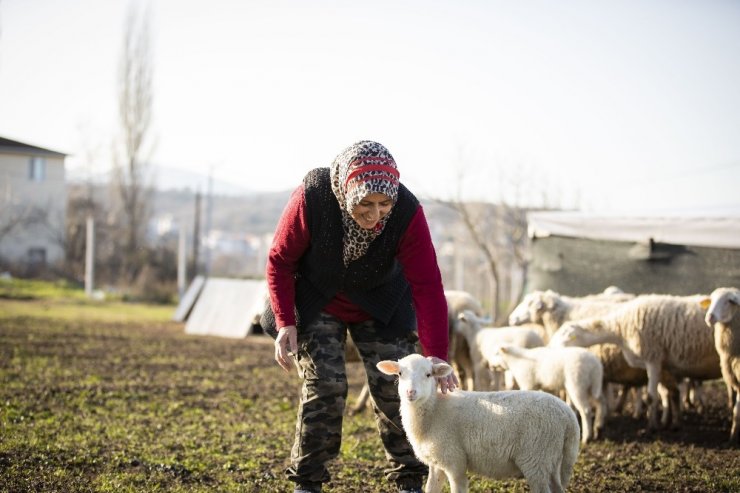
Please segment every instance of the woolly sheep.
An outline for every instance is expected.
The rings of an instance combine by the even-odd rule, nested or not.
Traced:
[[[572,347],[548,347],[522,348],[510,345],[500,346],[498,352],[499,358],[495,363],[510,371],[521,390],[543,390],[553,393],[558,393],[564,390],[567,397],[580,414],[582,430],[581,442],[585,444],[592,439],[597,438],[604,426],[606,411],[606,402],[602,391],[603,371],[602,364],[596,356],[584,348]]]
[[[491,380],[490,375],[492,370],[496,372],[494,390],[500,390],[499,382],[500,372],[491,368],[490,362],[494,359],[499,347],[503,345],[513,345],[523,347],[535,347],[545,345],[538,331],[525,326],[511,327],[481,327],[486,322],[469,310],[464,310],[458,317],[458,328],[468,342],[475,375],[475,390],[491,390]]]
[[[468,481],[466,471],[493,478],[525,477],[533,493],[563,492],[568,485],[579,450],[579,430],[576,415],[564,402],[547,393],[518,391],[481,392],[460,390],[443,394],[437,391],[437,379],[448,375],[452,369],[445,363],[435,364],[417,353],[396,361],[385,360],[378,363],[378,369],[388,375],[397,375],[402,424],[418,459],[430,467],[425,492],[430,493],[442,492],[444,477],[448,479],[451,493],[462,493],[468,491]]]
[[[648,410],[648,429],[657,429],[658,387],[662,370],[665,369],[678,378],[713,379],[721,377],[718,354],[715,349],[712,331],[704,322],[704,312],[699,303],[705,296],[688,296],[684,297],[652,294],[640,296],[633,300],[625,302],[618,308],[606,315],[577,321],[566,322],[560,330],[569,331],[567,345],[587,346],[595,344],[612,343],[620,346],[626,359],[630,366],[646,369],[648,378],[648,394],[650,400]]]
[[[461,290],[444,290],[448,311],[449,343],[449,360],[458,375],[462,388],[470,390],[478,388],[475,381],[476,375],[469,341],[461,332],[458,327],[458,315],[466,309],[480,318],[483,314],[483,310],[479,301],[469,292]]]
[[[634,298],[634,295],[606,295],[602,294],[579,298],[564,296],[551,290],[544,291],[534,291],[525,296],[522,300],[509,315],[509,325],[521,325],[525,323],[536,323],[544,326],[549,338],[565,321],[585,318],[604,314],[609,312],[622,303]]]
[[[733,410],[730,438],[730,442],[740,442],[740,307],[740,291],[736,288],[722,287],[714,290],[708,300],[703,300],[702,304],[708,308],[705,318],[706,324],[714,330],[714,341],[716,350],[719,355],[722,377],[727,387],[730,406]]]
[[[633,415],[636,419],[641,416],[643,403],[641,390],[648,382],[646,369],[631,367],[626,360],[620,347],[614,344],[606,343],[591,346],[587,348],[600,359],[603,367],[603,388],[606,395],[610,384],[619,384],[622,388],[616,403],[608,408],[617,412],[621,411],[627,394],[631,392],[634,394],[634,404]],[[662,426],[667,426],[669,419],[673,418],[673,426],[677,427],[680,419],[678,398],[679,394],[677,382],[673,375],[664,370],[661,374],[659,392],[663,408],[663,414],[661,420]],[[573,333],[567,326],[563,326],[554,333],[550,339],[549,346],[570,346],[575,340]]]
[[[625,302],[635,298],[635,295],[623,293],[618,287],[610,286],[602,293],[579,297],[564,296],[551,290],[543,291],[535,291],[526,296],[510,315],[509,322],[513,325],[520,325],[524,323],[538,323],[544,325],[546,329],[548,342],[557,329],[565,322],[596,316],[605,315]],[[642,386],[647,382],[647,374],[641,375],[630,369],[620,350],[615,350],[602,346],[596,346],[590,350],[599,357],[605,370],[605,378],[606,382],[622,385],[624,390]],[[663,408],[662,423],[667,424],[669,416],[673,417],[675,427],[679,420],[678,388],[673,378],[665,376],[660,392]],[[641,400],[638,393],[635,405],[636,414],[640,408]]]

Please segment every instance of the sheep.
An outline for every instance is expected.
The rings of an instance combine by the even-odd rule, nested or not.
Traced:
[[[544,325],[549,338],[565,321],[600,315],[607,313],[624,302],[634,298],[634,295],[617,294],[611,295],[599,294],[581,298],[563,296],[551,290],[545,291],[534,291],[525,296],[523,300],[516,306],[509,316],[509,325],[520,325],[524,323],[534,323]]]
[[[562,401],[547,393],[534,391],[494,391],[484,392],[459,390],[443,394],[436,391],[437,379],[448,375],[453,369],[445,363],[434,364],[419,354],[413,354],[396,361],[385,360],[376,364],[380,371],[388,375],[397,375],[402,425],[418,459],[430,467],[425,489],[426,493],[438,493],[442,491],[444,478],[448,479],[451,493],[468,492],[467,472],[498,479],[523,476],[534,493],[563,492],[568,486],[579,451],[578,422],[574,412]]]
[[[719,355],[721,374],[727,388],[729,404],[733,412],[730,436],[730,442],[736,443],[740,441],[740,308],[740,289],[728,287],[722,287],[714,290],[708,299],[702,300],[702,306],[708,308],[705,317],[705,322],[714,332],[714,341],[716,350]]]
[[[490,373],[492,369],[490,363],[500,345],[509,344],[524,347],[535,347],[545,345],[538,331],[532,328],[523,326],[517,327],[480,327],[484,321],[469,310],[464,310],[458,317],[458,329],[464,336],[468,342],[475,376],[475,390],[490,390],[491,384]],[[500,390],[500,373],[496,369],[494,389]]]
[[[688,377],[702,380],[719,378],[721,374],[718,355],[715,349],[712,331],[704,322],[704,312],[699,303],[705,296],[677,296],[652,294],[639,296],[633,300],[625,302],[609,314],[577,321],[566,322],[560,330],[569,332],[567,345],[589,346],[594,344],[611,343],[619,345],[629,365],[646,369],[648,378],[648,430],[657,430],[658,388],[663,368],[678,378]]]
[[[599,358],[603,367],[603,388],[608,390],[608,385],[613,384],[621,385],[622,389],[619,393],[617,401],[613,406],[607,406],[617,412],[620,412],[628,393],[634,393],[634,404],[633,415],[636,419],[641,416],[643,401],[640,389],[648,383],[647,372],[643,369],[630,366],[626,360],[620,347],[614,344],[606,343],[590,346],[589,350]],[[673,426],[677,427],[680,420],[678,398],[679,394],[678,387],[675,377],[664,369],[661,374],[659,389],[658,389],[663,408],[661,423],[663,427],[667,427],[669,419],[673,418]],[[554,333],[550,339],[549,346],[569,346],[575,339],[573,332],[568,326],[563,326]]]
[[[610,285],[604,292],[582,297],[568,297],[550,290],[544,291],[535,291],[527,295],[509,316],[510,325],[520,325],[524,323],[539,323],[546,327],[547,342],[564,322],[607,314],[625,302],[635,298],[635,295],[623,293],[619,288]],[[624,396],[627,390],[642,386],[647,382],[647,375],[641,375],[631,370],[620,351],[598,346],[591,349],[601,360],[605,370],[605,379],[607,383],[614,383],[622,386]],[[661,421],[665,426],[672,415],[675,428],[678,424],[680,408],[677,385],[672,377],[666,376],[662,380],[662,385],[659,391],[663,405],[663,413]],[[641,408],[641,400],[638,395],[635,402],[635,411],[638,415]]]
[[[581,419],[582,434],[581,440],[584,445],[592,439],[596,439],[604,426],[606,411],[606,401],[602,391],[603,371],[602,364],[596,356],[584,348],[570,347],[546,347],[525,348],[509,345],[505,345],[498,348],[498,357],[493,363],[510,371],[521,390],[544,390],[555,394],[565,389],[566,396],[578,411]]]
[[[444,293],[448,309],[449,345],[449,359],[460,380],[462,388],[470,390],[477,388],[475,380],[475,363],[472,356],[469,340],[462,334],[458,327],[458,315],[466,309],[480,318],[483,314],[483,309],[479,301],[468,292],[460,290],[445,290]]]

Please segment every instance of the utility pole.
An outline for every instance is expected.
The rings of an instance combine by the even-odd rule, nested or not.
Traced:
[[[200,240],[200,231],[201,197],[200,189],[196,190],[195,203],[194,219],[193,240],[193,254],[192,267],[190,271],[193,277],[198,275],[199,252]]]
[[[94,220],[92,215],[88,215],[86,221],[86,241],[85,264],[85,293],[88,298],[92,298],[92,294],[94,287],[94,251],[95,247],[94,232]]]
[[[206,210],[206,224],[205,231],[206,237],[210,240],[212,224],[213,194],[213,166],[211,166],[209,171]],[[205,250],[204,267],[204,273],[206,277],[209,277],[211,268],[211,249],[210,245],[207,245]]]
[[[186,251],[186,233],[185,222],[181,219],[179,223],[178,260],[177,265],[177,278],[178,294],[180,301],[183,297],[186,289],[187,280]]]

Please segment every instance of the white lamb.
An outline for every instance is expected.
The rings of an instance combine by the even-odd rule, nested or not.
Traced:
[[[736,288],[722,287],[713,291],[709,299],[702,302],[704,306],[709,306],[704,320],[714,331],[715,348],[719,355],[722,376],[727,388],[730,406],[733,410],[732,423],[730,435],[730,442],[740,442],[740,291]]]
[[[465,309],[458,317],[458,328],[468,341],[475,377],[475,390],[491,390],[491,372],[494,371],[494,381],[493,390],[500,390],[501,386],[500,382],[502,374],[500,370],[491,367],[491,363],[496,357],[499,347],[503,345],[513,345],[521,347],[532,347],[543,346],[544,342],[538,331],[527,326],[509,327],[483,327],[484,320],[478,317],[472,312]]]
[[[650,400],[648,410],[648,429],[658,429],[658,386],[663,368],[678,378],[686,377],[701,380],[721,378],[719,357],[715,349],[712,331],[704,321],[704,312],[700,304],[704,296],[686,296],[652,295],[640,296],[624,303],[617,309],[606,315],[563,324],[562,331],[569,330],[568,345],[587,346],[595,344],[612,343],[620,346],[626,359],[630,366],[646,369],[648,378],[648,394]]]
[[[412,354],[398,361],[382,360],[377,366],[385,374],[398,376],[398,389],[401,402],[400,408],[403,427],[417,457],[430,468],[425,490],[428,493],[441,493],[445,476],[449,481],[451,493],[463,493],[469,491],[466,471],[493,478],[525,477],[533,493],[563,492],[569,483],[579,450],[579,430],[576,416],[564,402],[545,392],[505,391],[492,392],[456,391],[443,394],[437,391],[437,379],[450,373],[453,369],[445,363],[435,364],[418,354]]]
[[[622,350],[619,346],[609,343],[591,345],[588,349],[599,358],[603,366],[604,386],[604,393],[608,396],[609,384],[617,384],[621,386],[621,391],[616,402],[609,408],[617,412],[621,411],[628,393],[633,393],[634,401],[633,417],[638,418],[642,415],[643,407],[642,389],[648,384],[647,372],[642,368],[636,368],[629,365],[625,358]],[[679,390],[675,377],[664,369],[661,373],[659,389],[658,389],[663,407],[661,423],[664,427],[668,425],[669,420],[673,419],[674,428],[679,427],[680,419]],[[557,330],[550,339],[549,346],[586,346],[579,343],[571,328],[566,325]]]
[[[499,360],[495,363],[510,371],[521,390],[543,390],[557,394],[564,390],[567,397],[578,411],[581,418],[582,433],[581,440],[583,444],[598,437],[604,426],[606,414],[606,400],[602,392],[603,368],[600,359],[586,349],[575,347],[548,347],[522,348],[509,345],[499,347]]]
[[[478,387],[475,381],[475,363],[472,356],[469,341],[459,329],[458,324],[458,315],[467,310],[481,318],[483,314],[483,309],[480,303],[473,295],[465,290],[444,290],[448,311],[449,343],[449,360],[460,379],[461,388],[472,390]]]

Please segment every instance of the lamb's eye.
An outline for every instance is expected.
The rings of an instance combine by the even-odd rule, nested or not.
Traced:
[[[399,369],[398,375],[399,377],[403,375],[401,374],[404,373],[400,370]]]
[[[431,373],[427,373],[426,376],[427,378],[431,377]]]

